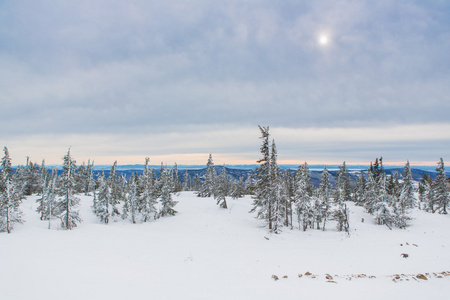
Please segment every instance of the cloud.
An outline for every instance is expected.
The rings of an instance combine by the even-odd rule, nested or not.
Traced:
[[[8,147],[15,163],[24,163],[26,156],[30,156],[33,161],[40,161],[45,158],[48,163],[58,164],[69,146],[74,156],[80,162],[90,159],[100,164],[110,164],[116,160],[122,163],[142,163],[145,157],[150,157],[155,164],[162,162],[171,164],[175,162],[183,164],[203,164],[207,159],[208,154],[212,153],[217,164],[248,163],[254,164],[260,157],[259,148],[261,142],[259,138],[260,132],[256,126],[223,127],[211,125],[207,126],[188,126],[182,130],[177,129],[166,133],[149,132],[145,134],[112,133],[108,134],[82,134],[54,135],[44,134],[8,139]],[[277,145],[280,163],[325,162],[339,163],[343,161],[352,162],[371,162],[375,157],[383,156],[386,162],[419,161],[434,161],[443,155],[450,144],[450,124],[437,123],[425,125],[402,125],[391,127],[387,126],[378,128],[310,128],[296,129],[280,127],[271,127],[270,132]]]
[[[264,124],[294,132],[315,128],[314,135],[328,132],[329,150],[340,145],[331,144],[336,129],[345,136],[352,135],[361,128],[365,130],[385,130],[386,126],[394,128],[448,124],[450,81],[450,62],[447,58],[450,48],[450,22],[445,13],[450,6],[445,3],[382,1],[322,1],[318,2],[226,1],[215,3],[208,1],[113,1],[97,0],[72,2],[40,0],[7,2],[0,3],[0,70],[1,136],[3,141],[30,141],[37,137],[54,137],[64,149],[70,138],[78,140],[102,141],[91,137],[111,137],[107,142],[114,143],[114,137],[137,139],[148,134],[158,135],[189,134],[194,141],[212,139],[203,128],[230,129],[249,138],[243,131]],[[399,147],[418,147],[414,140],[404,140],[402,131],[393,130],[378,142],[389,144],[399,140]],[[213,150],[191,149],[187,140],[181,138],[186,144],[178,142],[162,150],[172,153],[187,151],[208,152],[219,148],[197,143]],[[328,47],[319,47],[316,36],[324,31],[331,37]],[[248,147],[235,144],[236,153],[247,153]],[[113,148],[104,141],[97,147]],[[444,151],[438,144],[437,150]]]

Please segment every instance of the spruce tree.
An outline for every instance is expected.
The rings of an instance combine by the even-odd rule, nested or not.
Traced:
[[[138,210],[138,186],[137,182],[138,180],[137,173],[133,172],[127,185],[127,191],[125,201],[123,206],[123,210],[122,217],[124,219],[130,218],[133,224],[137,222]]]
[[[94,212],[98,218],[99,217],[101,222],[108,224],[116,216],[120,214],[120,213],[117,207],[123,197],[120,185],[121,183],[118,179],[116,172],[117,165],[117,161],[115,161],[108,176],[108,177],[105,181],[104,177],[104,173],[102,171],[102,175],[99,179],[99,191],[94,208]]]
[[[224,164],[222,172],[218,177],[218,182],[216,192],[213,197],[217,200],[217,205],[221,205],[219,206],[226,209],[228,208],[226,200],[227,192],[228,178],[227,178],[225,165]]]
[[[63,159],[63,172],[60,177],[59,187],[59,191],[58,193],[60,197],[58,205],[58,214],[61,219],[61,224],[62,228],[70,230],[78,225],[76,224],[82,221],[79,215],[79,211],[77,209],[79,206],[79,199],[75,195],[76,184],[75,179],[75,175],[76,167],[75,160],[71,157],[70,148],[67,153]]]
[[[209,197],[214,196],[214,195],[216,191],[216,179],[217,175],[215,170],[213,161],[212,156],[213,155],[209,154],[208,163],[207,161],[205,179],[198,194],[199,197]]]
[[[186,169],[183,177],[183,191],[190,191],[191,189],[191,179],[187,170]]]
[[[373,214],[374,210],[374,207],[377,202],[378,198],[378,185],[373,176],[373,172],[369,169],[367,173],[367,177],[364,195],[364,206],[366,210],[369,214]]]
[[[320,210],[315,214],[319,215],[317,216],[322,219],[323,225],[323,230],[325,230],[325,227],[328,216],[330,212],[330,203],[329,199],[330,195],[330,183],[329,174],[326,166],[325,165],[323,172],[322,171],[321,182],[319,187],[318,196],[318,204],[316,204],[317,209]]]
[[[283,175],[281,179],[281,189],[282,187],[281,196],[282,202],[284,205],[284,226],[292,229],[292,216],[293,212],[292,205],[293,199],[292,178],[290,170],[286,169],[285,168]]]
[[[245,194],[245,187],[244,180],[242,176],[240,176],[238,181],[234,181],[233,184],[232,189],[231,196],[233,199],[242,198]]]
[[[4,147],[4,155],[1,162],[0,179],[0,232],[4,232],[11,233],[15,223],[23,223],[22,216],[22,212],[19,207],[24,197],[21,186],[13,178],[11,163],[11,161],[7,147]]]
[[[50,177],[46,182],[44,188],[41,201],[37,211],[41,213],[41,220],[48,220],[48,229],[51,229],[51,222],[54,216],[57,212],[57,169],[53,168],[51,172]]]
[[[377,199],[373,206],[373,212],[375,221],[380,225],[385,225],[390,226],[393,222],[394,218],[392,208],[392,197],[387,193],[386,176],[384,172],[379,175],[378,190]]]
[[[48,176],[48,172],[45,167],[45,162],[43,159],[40,170],[39,186],[41,198],[38,198],[36,201],[38,204],[37,212],[41,214],[40,217],[41,220],[44,220],[44,216],[45,206],[44,202],[45,194],[49,179]]]
[[[419,182],[418,189],[419,198],[419,202],[418,206],[420,210],[424,206],[425,211],[431,211],[431,207],[429,206],[429,202],[431,202],[431,199],[432,179],[429,175],[424,173],[422,178]]]
[[[306,232],[307,226],[311,224],[313,217],[313,210],[311,206],[311,196],[308,190],[310,185],[310,176],[309,167],[305,161],[304,165],[299,166],[295,176],[295,180],[294,198],[299,227]]]
[[[433,183],[432,188],[433,200],[433,204],[437,207],[433,211],[437,211],[441,214],[447,214],[447,207],[449,203],[449,193],[447,189],[446,177],[444,163],[441,157],[436,168],[437,175]]]
[[[254,171],[253,177],[255,181],[252,185],[253,191],[253,206],[249,213],[257,212],[257,218],[265,219],[268,222],[269,230],[272,230],[272,213],[271,192],[272,186],[270,174],[270,160],[269,137],[269,127],[259,127],[261,134],[262,146],[261,144],[260,151],[263,157],[256,162],[260,165]]]
[[[277,150],[276,145],[274,139],[271,146],[270,161],[270,179],[271,185],[270,198],[269,202],[271,211],[269,215],[271,219],[269,222],[272,224],[272,231],[275,233],[280,233],[282,227],[285,220],[285,211],[284,213],[285,205],[282,200],[286,200],[283,196],[282,184],[280,172],[277,161]]]
[[[159,178],[159,182],[161,190],[160,196],[160,200],[161,208],[160,206],[159,216],[163,217],[169,215],[174,215],[178,212],[174,210],[175,205],[179,202],[173,200],[172,197],[171,190],[170,181],[169,177],[170,175],[166,168],[163,168]]]
[[[407,161],[407,162],[404,169],[402,187],[399,199],[398,205],[398,209],[403,213],[408,209],[412,209],[415,205],[415,200],[412,175],[409,161]],[[393,196],[396,196],[396,192],[394,191]],[[395,180],[394,182],[394,190],[395,188]]]
[[[94,162],[90,163],[90,161],[88,161],[88,165],[87,170],[88,176],[86,189],[85,194],[86,196],[90,195],[91,192],[95,192],[95,186],[96,188],[94,176],[93,174],[94,170]]]
[[[159,188],[155,178],[155,170],[149,167],[149,159],[147,156],[143,173],[139,178],[139,187],[140,191],[139,206],[139,210],[142,215],[144,222],[148,222],[152,219],[156,219],[158,214],[156,208],[157,200],[162,190]],[[162,173],[164,169],[163,167],[160,172],[160,179]],[[171,190],[170,186],[166,187]],[[171,183],[167,183],[168,185]]]
[[[340,166],[336,176],[336,182],[334,199],[335,203],[339,204],[346,201],[350,201],[351,199],[351,188],[350,179],[348,175],[348,170],[344,161],[342,166]]]

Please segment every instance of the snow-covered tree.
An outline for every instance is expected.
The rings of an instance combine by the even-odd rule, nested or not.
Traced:
[[[378,185],[378,190],[377,199],[373,206],[373,213],[375,221],[380,225],[386,225],[391,226],[394,221],[394,215],[392,207],[392,200],[391,196],[387,193],[386,180],[386,173],[380,173]]]
[[[403,213],[407,210],[413,208],[415,205],[415,200],[412,175],[409,161],[407,161],[407,162],[404,169],[402,187],[399,199],[398,205],[398,209]],[[395,180],[394,182],[394,189],[395,187]],[[394,197],[396,193],[394,190]]]
[[[138,210],[139,209],[138,204],[138,197],[139,199],[138,190],[138,178],[137,173],[133,172],[127,185],[127,191],[125,201],[124,201],[122,217],[124,219],[130,218],[133,224],[137,222]]]
[[[284,211],[284,226],[292,229],[292,219],[293,211],[292,207],[293,197],[292,178],[290,170],[286,169],[285,168],[283,175],[280,180],[281,180],[281,193],[280,198],[281,196],[281,201],[284,206],[283,213]]]
[[[348,175],[348,170],[344,161],[342,166],[340,166],[336,176],[336,182],[334,198],[335,203],[339,204],[346,201],[350,201],[351,199],[351,186],[350,179]]]
[[[234,181],[232,186],[231,197],[234,199],[241,198],[245,195],[245,191],[244,180],[242,176],[240,176],[238,181]]]
[[[206,167],[206,170],[205,179],[202,185],[198,194],[199,197],[209,197],[214,196],[214,195],[216,191],[216,179],[217,175],[214,166],[212,156],[210,153]]]
[[[7,147],[4,147],[4,155],[1,162],[0,177],[0,232],[5,232],[10,233],[13,229],[15,223],[22,223],[22,212],[19,207],[24,197],[21,186],[16,183],[13,179],[12,172],[11,161]]]
[[[349,231],[349,214],[348,209],[345,203],[340,203],[342,204],[339,204],[337,209],[333,210],[333,211],[332,215],[333,219],[337,221],[337,229],[340,231],[344,231],[348,233]]]
[[[149,159],[147,156],[143,173],[139,178],[139,188],[140,192],[139,205],[139,210],[142,216],[144,222],[148,222],[152,219],[156,219],[157,215],[157,210],[156,208],[157,200],[160,194],[160,189],[156,183],[155,174],[154,169],[149,167]],[[160,179],[162,173],[165,168],[161,168]],[[167,188],[170,190],[172,189],[169,185]],[[170,181],[166,184],[170,185]]]
[[[383,165],[383,159],[381,156],[380,159],[376,158],[374,164],[371,163],[370,166],[370,170],[373,175],[375,182],[378,182],[380,174],[384,172]]]
[[[331,206],[329,198],[330,198],[330,182],[329,175],[326,165],[322,173],[321,180],[317,197],[316,210],[317,210],[316,214],[318,218],[322,219],[323,225],[323,230],[325,230],[325,226],[327,221],[328,216],[330,213],[330,208]]]
[[[185,170],[185,172],[183,176],[183,185],[182,190],[185,191],[190,191],[191,189],[191,179],[187,170]]]
[[[116,172],[117,165],[117,161],[115,161],[112,167],[107,179],[105,180],[103,171],[102,174],[99,178],[99,183],[98,196],[95,203],[93,208],[96,216],[99,217],[101,222],[107,224],[116,216],[120,214],[120,213],[117,207],[119,204],[123,196],[121,191],[120,182],[118,179]]]
[[[48,229],[52,228],[51,227],[51,222],[54,216],[56,215],[57,211],[57,169],[53,168],[49,177],[45,182],[44,188],[42,194],[42,198],[37,200],[40,202],[36,212],[41,212],[41,220],[48,220]]]
[[[280,233],[282,228],[285,221],[285,215],[286,215],[284,211],[286,206],[283,201],[287,200],[283,195],[283,188],[280,171],[277,160],[277,150],[276,145],[274,139],[271,146],[270,161],[270,180],[271,184],[270,199],[269,201],[271,210],[270,215],[271,219],[270,222],[272,225],[272,231],[275,233]]]
[[[44,213],[45,209],[44,198],[45,193],[48,183],[49,179],[48,176],[48,172],[46,168],[45,167],[45,160],[43,160],[41,166],[40,171],[39,186],[41,198],[39,198],[35,201],[38,203],[37,213],[38,211],[41,215],[39,219],[44,220]]]
[[[447,189],[446,177],[444,163],[441,157],[437,167],[436,170],[437,175],[433,182],[432,189],[433,199],[433,203],[436,208],[433,209],[433,211],[437,211],[441,214],[447,214],[447,207],[449,204],[449,193]]]
[[[16,171],[15,178],[15,185],[21,186],[24,195],[28,196],[37,193],[41,192],[39,181],[40,176],[39,175],[39,166],[36,164],[30,161],[29,157],[27,157],[27,161],[25,166],[19,166]]]
[[[309,193],[310,179],[310,174],[308,165],[305,161],[304,165],[300,165],[295,175],[295,179],[294,196],[295,205],[299,226],[304,231],[306,231],[308,225],[310,225],[313,221],[314,216],[311,201],[311,196],[313,196]]]
[[[269,127],[263,127],[259,126],[261,133],[262,144],[260,150],[262,158],[258,160],[259,166],[254,171],[253,177],[255,180],[252,186],[253,190],[253,206],[250,211],[251,213],[256,212],[257,216],[255,217],[267,220],[269,226],[269,230],[272,230],[272,207],[271,198],[272,184],[270,174],[270,160],[269,137]]]
[[[222,173],[218,176],[218,180],[217,185],[216,192],[214,195],[215,200],[216,198],[217,204],[217,205],[221,205],[219,206],[226,209],[228,208],[226,200],[228,185],[228,179],[227,177],[225,165],[223,167]]]
[[[367,173],[367,177],[366,182],[364,196],[364,206],[367,212],[371,214],[374,212],[374,207],[378,200],[378,185],[373,176],[373,172],[369,169]]]
[[[58,204],[58,214],[61,219],[61,227],[70,230],[78,225],[76,224],[82,221],[80,217],[78,209],[80,199],[75,196],[76,183],[75,180],[75,175],[76,167],[75,160],[71,157],[70,148],[67,153],[63,159],[63,172],[60,177],[59,188],[58,193],[60,197]]]
[[[182,191],[183,190],[183,186],[180,180],[179,179],[178,170],[178,166],[175,162],[175,164],[173,172],[173,183],[174,189],[173,187],[173,192],[178,193]]]
[[[159,178],[159,182],[161,190],[160,196],[160,200],[161,208],[160,206],[159,216],[163,217],[169,215],[174,215],[178,212],[174,210],[175,205],[179,202],[173,200],[172,198],[170,181],[169,177],[170,175],[168,171],[164,168],[161,173]]]
[[[427,174],[423,173],[423,178],[419,181],[418,190],[419,198],[418,209],[422,209],[423,205],[426,211],[431,211],[432,207],[433,206],[428,204],[432,204],[432,192],[431,194],[432,186],[432,179],[429,174]]]

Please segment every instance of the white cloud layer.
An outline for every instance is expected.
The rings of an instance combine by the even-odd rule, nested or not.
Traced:
[[[84,157],[110,158],[115,155],[131,160],[140,155],[157,155],[162,159],[167,155],[179,155],[190,161],[198,154],[213,152],[229,161],[253,161],[259,145],[257,124],[273,126],[273,137],[279,141],[280,158],[287,160],[360,160],[380,156],[434,161],[447,154],[449,149],[450,75],[450,21],[447,14],[450,4],[445,2],[403,1],[230,1],[116,1],[96,0],[66,1],[32,0],[26,1],[5,1],[0,4],[0,140],[8,147],[17,149],[18,155],[38,153],[50,160],[58,160],[70,145]],[[329,43],[321,46],[317,38],[322,34],[328,35]]]

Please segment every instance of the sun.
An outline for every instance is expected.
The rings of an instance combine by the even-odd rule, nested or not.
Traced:
[[[328,36],[324,35],[320,35],[318,39],[319,44],[323,46],[327,45],[329,43],[329,39]]]

